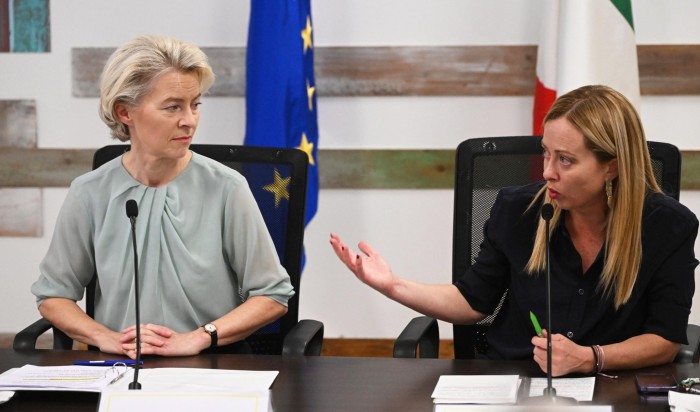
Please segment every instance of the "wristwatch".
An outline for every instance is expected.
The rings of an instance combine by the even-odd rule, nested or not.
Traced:
[[[202,326],[205,332],[209,335],[211,339],[211,343],[210,348],[216,347],[218,338],[217,328],[214,324],[210,323],[208,323]]]

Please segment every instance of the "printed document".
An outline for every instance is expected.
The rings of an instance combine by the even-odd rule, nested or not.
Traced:
[[[519,381],[519,375],[441,375],[432,395],[435,404],[515,404],[517,400]]]
[[[20,368],[13,368],[0,375],[0,390],[39,390],[50,391],[54,390],[98,392],[117,380],[125,373],[127,367],[75,366],[43,366],[26,365]]]

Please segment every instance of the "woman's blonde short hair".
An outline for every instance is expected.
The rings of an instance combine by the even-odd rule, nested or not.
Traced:
[[[164,73],[171,71],[195,74],[199,80],[201,93],[205,93],[212,85],[215,77],[207,57],[198,46],[164,36],[145,35],[136,38],[119,47],[110,57],[101,75],[99,116],[110,129],[112,137],[124,141],[130,140],[129,128],[120,121],[116,113],[116,104],[138,105],[142,98],[150,92],[154,80]]]

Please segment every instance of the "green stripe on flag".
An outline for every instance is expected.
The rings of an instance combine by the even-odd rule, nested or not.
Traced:
[[[627,21],[634,32],[634,25],[633,21],[631,1],[629,0],[610,0],[613,4]]]

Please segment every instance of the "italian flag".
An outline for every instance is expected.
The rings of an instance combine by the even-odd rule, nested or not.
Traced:
[[[610,86],[623,94],[639,109],[640,94],[636,42],[632,14],[631,0],[545,0],[542,17],[542,35],[538,50],[536,71],[537,79],[533,115],[533,134],[541,136],[543,119],[556,97],[583,85],[600,84]]]

